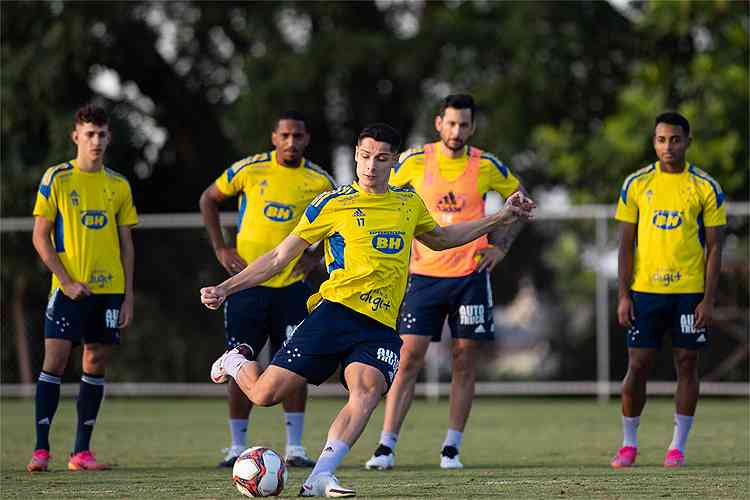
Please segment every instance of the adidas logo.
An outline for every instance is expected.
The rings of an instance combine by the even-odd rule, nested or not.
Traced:
[[[474,332],[477,333],[485,333],[486,331],[486,330],[483,325],[480,324],[480,325],[475,328]]]
[[[333,452],[333,448],[330,446],[326,447],[323,451],[323,453],[327,452],[331,452],[331,453]]]
[[[353,216],[356,217],[364,217],[365,215],[365,213],[359,208],[358,208],[354,211]]]
[[[83,425],[89,426],[93,426],[95,424],[96,420],[94,419],[91,419],[84,421]]]
[[[696,342],[701,343],[707,342],[704,334],[701,334],[696,340]]]
[[[50,419],[47,417],[45,417],[37,422],[37,424],[42,425],[50,425]]]

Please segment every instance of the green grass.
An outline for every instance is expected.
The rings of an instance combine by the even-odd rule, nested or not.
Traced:
[[[660,463],[671,438],[673,405],[668,399],[651,399],[641,424],[638,467],[614,472],[607,464],[621,440],[618,404],[600,405],[589,399],[477,399],[461,451],[466,468],[460,471],[441,471],[437,462],[447,420],[447,404],[416,401],[404,427],[398,450],[396,470],[385,472],[366,471],[361,467],[375,447],[382,422],[382,404],[337,473],[345,486],[355,487],[360,497],[505,498],[750,498],[750,412],[747,399],[705,399],[701,402],[687,451],[688,466],[679,470],[665,470]],[[0,498],[240,498],[231,485],[228,471],[214,468],[228,439],[225,401],[216,400],[111,399],[104,403],[94,436],[93,446],[101,461],[117,464],[114,470],[96,473],[69,472],[65,470],[67,451],[72,447],[75,412],[73,400],[62,399],[52,430],[53,460],[51,473],[29,475],[24,469],[33,447],[33,400],[0,400],[1,432]],[[328,426],[343,400],[312,400],[309,404],[304,443],[313,456],[318,454]],[[248,442],[283,450],[284,442],[280,408],[254,410]],[[307,472],[292,468],[285,496],[295,496]]]

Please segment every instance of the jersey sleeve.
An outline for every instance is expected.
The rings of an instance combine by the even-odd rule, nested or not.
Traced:
[[[416,201],[415,203],[417,211],[417,221],[414,232],[415,235],[419,235],[431,231],[436,228],[438,224],[429,212],[421,196],[415,195]]]
[[[226,170],[220,177],[216,179],[215,184],[218,190],[226,196],[234,196],[243,191],[247,176],[246,162],[242,161],[238,161]]]
[[[309,204],[300,220],[292,233],[303,239],[311,245],[323,239],[331,233],[334,226],[334,214],[332,210],[326,208],[328,203],[334,195],[330,191],[319,195]]]
[[[415,170],[417,155],[423,150],[414,148],[403,152],[399,157],[398,161],[393,168],[388,183],[394,186],[401,187],[412,183],[412,180]]]
[[[615,215],[615,219],[624,222],[633,223],[637,223],[638,219],[637,192],[637,183],[633,182],[628,182],[628,179],[626,179],[621,189],[616,211]]]
[[[704,197],[703,218],[704,225],[707,227],[712,227],[726,225],[727,221],[726,216],[726,209],[725,196],[719,184],[714,181],[712,184],[712,189],[708,190],[706,196]]]
[[[125,226],[136,225],[138,221],[137,211],[133,202],[132,192],[129,183],[125,184],[123,199],[117,214],[117,222],[118,226]]]
[[[491,164],[490,173],[490,177],[489,188],[498,193],[504,198],[508,197],[519,188],[520,184],[519,180],[512,174],[509,168],[493,155],[484,152],[482,159],[487,161]]]
[[[41,180],[33,211],[33,215],[43,217],[52,222],[54,222],[56,218],[58,210],[57,207],[57,195],[51,170],[48,170],[44,177]]]

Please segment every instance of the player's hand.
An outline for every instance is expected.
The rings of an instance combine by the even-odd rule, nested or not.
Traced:
[[[631,327],[635,318],[634,312],[634,308],[632,300],[629,296],[624,296],[619,299],[617,311],[618,319],[619,324],[624,327]]]
[[[201,288],[200,292],[201,296],[201,302],[208,308],[214,310],[218,309],[226,299],[226,294],[220,287],[216,286],[207,287]]]
[[[295,266],[292,273],[294,276],[301,274],[306,278],[310,273],[320,266],[321,261],[320,257],[319,257],[314,254],[306,252],[303,252],[302,255]]]
[[[498,224],[511,224],[517,220],[528,220],[533,219],[533,211],[536,207],[535,202],[519,191],[517,191],[507,198],[503,207],[499,212],[498,219]]]
[[[712,301],[706,301],[704,298],[696,307],[694,313],[694,322],[693,326],[696,330],[700,328],[706,328],[710,325],[713,318],[714,308]]]
[[[65,295],[71,299],[76,301],[81,299],[92,294],[91,290],[84,284],[79,282],[70,282],[62,285],[62,290]]]
[[[478,250],[475,255],[480,257],[477,267],[477,272],[492,271],[497,264],[505,257],[506,253],[498,247],[493,245],[489,247]]]
[[[118,327],[123,328],[127,327],[130,323],[133,317],[134,305],[134,300],[132,294],[125,294],[123,302],[120,308],[119,317],[119,322]]]
[[[215,253],[217,258],[221,264],[230,275],[234,275],[242,271],[247,265],[246,261],[241,257],[240,257],[235,248],[229,248],[225,247],[216,249]]]

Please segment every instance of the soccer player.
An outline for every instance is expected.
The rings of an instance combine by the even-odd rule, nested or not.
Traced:
[[[430,343],[440,341],[444,322],[447,316],[452,336],[452,373],[448,427],[441,451],[440,466],[447,469],[462,468],[459,453],[462,437],[471,408],[475,389],[476,364],[480,353],[494,339],[493,302],[490,283],[490,272],[508,252],[523,223],[519,221],[489,243],[486,236],[454,249],[437,253],[418,241],[413,246],[408,286],[399,317],[398,331],[403,341],[400,369],[386,400],[384,422],[379,445],[365,467],[379,470],[392,469],[395,464],[395,450],[400,430],[413,399],[416,381]],[[496,191],[506,199],[516,191],[526,192],[507,167],[493,155],[467,144],[475,129],[475,103],[471,95],[446,96],[434,123],[441,140],[405,151],[395,166],[391,179],[393,185],[411,185],[424,200],[433,217],[442,224],[476,220],[484,216],[484,197],[488,191]]]
[[[287,111],[278,116],[271,135],[274,150],[248,157],[235,163],[204,191],[200,199],[200,208],[217,259],[230,275],[238,273],[250,262],[270,251],[288,235],[300,219],[304,209],[316,195],[335,188],[334,180],[323,170],[302,156],[310,138],[304,118],[299,112]],[[234,295],[225,302],[225,337],[228,350],[242,343],[248,343],[257,354],[269,339],[272,355],[294,328],[307,314],[305,303],[311,292],[303,280],[306,274],[320,263],[321,253],[311,252],[291,261],[275,276],[256,287]],[[308,458],[301,441],[303,430],[307,387],[303,384],[283,402],[287,437],[286,460],[289,466],[312,467],[315,463]],[[246,447],[246,436],[252,404],[234,382],[230,381],[228,391],[231,444],[218,467],[232,467],[237,458]],[[239,196],[239,216],[236,248],[227,246],[220,227],[218,205],[233,196]]]
[[[82,374],[77,402],[78,421],[74,449],[67,464],[69,470],[101,470],[109,467],[97,461],[90,448],[91,437],[103,396],[106,367],[114,346],[120,342],[120,330],[132,321],[134,293],[133,285],[134,257],[131,229],[138,221],[129,183],[126,178],[104,166],[104,158],[111,136],[106,111],[94,105],[86,105],[76,112],[71,137],[77,148],[76,158],[48,169],[42,178],[34,207],[33,245],[52,276],[51,290],[45,314],[43,367],[38,379],[35,400],[36,426],[36,446],[27,468],[28,472],[47,471],[50,458],[49,432],[59,401],[61,380],[73,346],[83,343]]]
[[[656,118],[653,139],[654,148],[659,161],[637,171],[625,179],[618,201],[616,219],[622,222],[619,252],[619,299],[617,312],[619,323],[627,328],[628,368],[622,387],[622,408],[623,444],[611,462],[613,468],[631,467],[637,458],[636,434],[646,399],[647,379],[666,330],[670,332],[677,383],[675,398],[674,433],[663,463],[666,468],[684,466],[686,443],[698,400],[699,382],[697,367],[699,350],[707,347],[721,264],[722,233],[726,218],[722,187],[705,172],[684,160],[691,141],[690,126],[686,117],[674,112],[666,112]]]
[[[462,245],[518,218],[530,218],[534,203],[520,194],[509,200],[499,213],[474,221],[443,227],[437,225],[421,199],[413,190],[389,187],[388,181],[400,141],[399,133],[388,125],[376,124],[364,129],[359,136],[355,156],[358,181],[319,196],[308,206],[300,223],[281,244],[220,285],[201,289],[201,300],[209,308],[216,309],[232,294],[263,282],[276,274],[312,244],[324,238],[326,261],[331,276],[308,301],[310,315],[298,327],[261,376],[253,358],[256,353],[250,346],[242,345],[225,353],[212,366],[211,379],[218,384],[231,376],[255,405],[272,406],[306,383],[321,384],[340,367],[342,382],[349,392],[349,400],[331,424],[326,443],[315,467],[301,488],[300,496],[350,497],[355,491],[341,486],[333,474],[341,461],[360,435],[379,400],[392,383],[398,367],[401,340],[395,332],[396,319],[406,284],[410,244],[415,237],[436,251]]]

